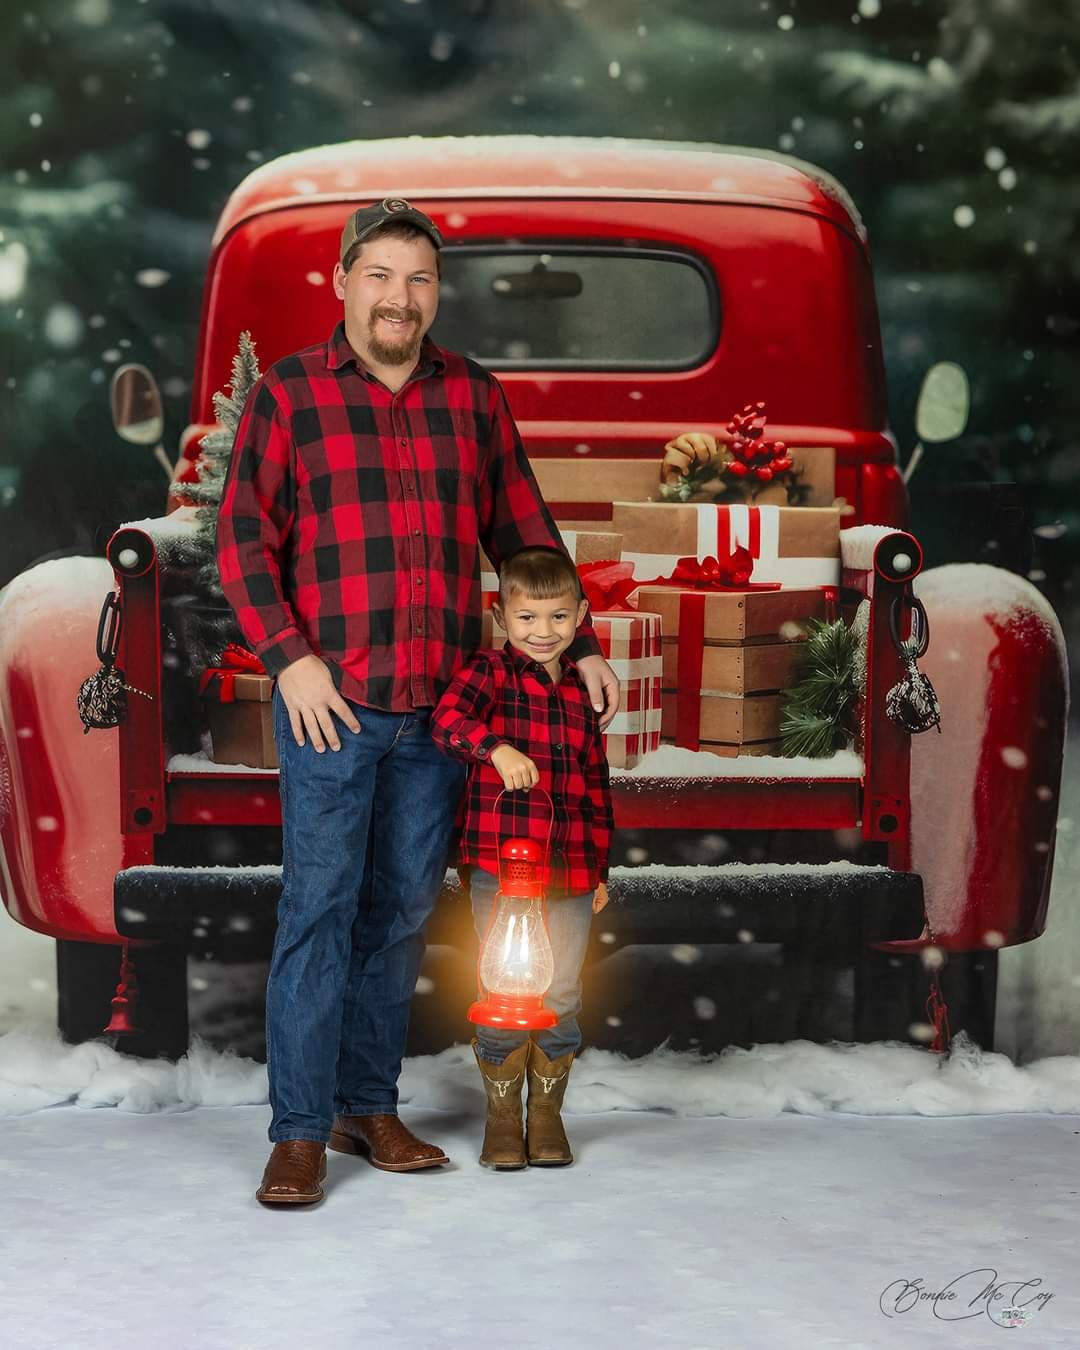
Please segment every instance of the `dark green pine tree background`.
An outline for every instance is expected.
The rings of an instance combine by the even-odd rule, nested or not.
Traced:
[[[884,335],[892,422],[904,459],[914,444],[913,411],[922,374],[934,360],[957,360],[970,374],[974,400],[968,432],[954,444],[930,448],[911,484],[915,518],[931,562],[995,554],[985,526],[994,494],[1016,492],[1031,520],[1000,547],[1045,590],[1074,632],[1079,626],[1070,573],[1080,547],[1080,379],[1080,174],[1080,0],[844,0],[736,0],[723,6],[701,0],[272,0],[15,0],[0,12],[0,145],[0,583],[49,551],[98,551],[116,522],[161,512],[166,485],[160,464],[112,434],[106,398],[111,370],[127,359],[148,363],[164,386],[170,454],[186,421],[205,261],[215,214],[244,173],[275,155],[334,140],[407,134],[564,133],[725,142],[785,151],[831,171],[852,193],[869,228]]]

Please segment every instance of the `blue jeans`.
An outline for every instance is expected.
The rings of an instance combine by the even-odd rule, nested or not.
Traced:
[[[586,951],[591,923],[594,891],[549,901],[546,907],[547,926],[554,960],[553,980],[543,1003],[560,1017],[556,1026],[536,1032],[534,1038],[546,1057],[552,1060],[579,1049],[582,1039],[577,1017],[581,1007],[581,971]],[[476,1032],[481,1058],[497,1065],[529,1038],[530,1032],[478,1026]],[[487,930],[498,885],[497,876],[474,866],[470,883],[474,924],[481,940]]]
[[[352,704],[362,731],[357,735],[338,721],[341,750],[316,753],[308,737],[300,748],[292,737],[287,708],[275,686],[274,725],[279,758],[283,829],[283,888],[266,1001],[267,1054],[272,1112],[270,1140],[327,1140],[334,1114],[361,1115],[397,1112],[397,1088],[412,999],[424,949],[424,928],[443,882],[456,809],[466,773],[464,765],[444,755],[432,742],[428,709],[394,714]]]

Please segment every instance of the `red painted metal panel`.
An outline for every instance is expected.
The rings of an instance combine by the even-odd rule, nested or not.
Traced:
[[[282,824],[277,775],[244,776],[212,772],[205,774],[169,774],[168,791],[168,823],[180,825],[224,825],[245,826]]]
[[[749,398],[767,401],[772,433],[798,443],[836,444],[843,456],[895,458],[885,427],[884,395],[878,379],[877,319],[868,260],[856,239],[819,215],[739,204],[621,201],[486,202],[458,201],[449,214],[465,222],[451,233],[464,242],[513,238],[662,245],[690,252],[711,268],[719,288],[722,315],[719,345],[699,367],[680,372],[501,371],[500,378],[529,445],[587,443],[599,450],[613,423],[647,427],[654,453],[672,431],[691,425],[720,428]],[[231,235],[211,261],[192,411],[194,421],[212,420],[212,393],[227,384],[238,331],[250,328],[264,366],[296,349],[325,340],[341,313],[330,284],[343,215],[341,203],[301,203],[251,220]],[[441,217],[436,202],[418,202]]]

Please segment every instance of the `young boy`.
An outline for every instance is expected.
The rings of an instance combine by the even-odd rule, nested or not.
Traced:
[[[479,1026],[473,1046],[487,1094],[487,1118],[480,1163],[499,1169],[517,1169],[527,1165],[566,1165],[573,1161],[560,1114],[570,1069],[581,1040],[577,1017],[581,1004],[580,976],[592,914],[607,905],[607,869],[613,823],[608,772],[598,721],[574,663],[564,655],[587,611],[576,570],[568,556],[551,548],[525,548],[503,562],[495,617],[509,635],[502,651],[482,651],[456,673],[432,715],[432,738],[445,753],[468,761],[471,770],[462,803],[459,862],[470,866],[474,923],[481,938],[487,929],[498,884],[497,846],[504,837],[526,837],[546,842],[551,809],[541,793],[529,800],[529,789],[539,785],[550,795],[553,811],[549,857],[547,922],[554,958],[554,978],[544,1002],[560,1017],[557,1025],[529,1039],[529,1032]],[[526,1073],[529,1085],[524,1141],[521,1096]],[[505,790],[494,825],[491,811],[499,792]]]

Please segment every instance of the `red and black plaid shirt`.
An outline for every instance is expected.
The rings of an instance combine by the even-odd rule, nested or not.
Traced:
[[[481,651],[456,674],[431,715],[433,740],[445,753],[470,762],[470,774],[459,812],[459,860],[498,874],[498,843],[508,837],[526,837],[545,843],[552,812],[545,797],[536,790],[505,792],[493,821],[492,810],[503,784],[490,760],[491,750],[506,741],[536,762],[540,786],[550,795],[554,809],[548,871],[548,894],[584,894],[607,877],[613,822],[608,770],[598,719],[573,660],[562,654],[562,678],[555,684],[543,666],[506,643],[501,651]]]
[[[481,635],[479,542],[495,564],[525,545],[563,546],[542,498],[499,383],[477,363],[424,341],[417,369],[395,394],[361,364],[339,325],[329,341],[277,362],[253,388],[240,423],[218,514],[217,559],[222,586],[246,640],[272,676],[310,652],[326,660],[342,694],[360,704],[395,712],[433,705],[455,671],[479,646]],[[590,626],[575,640],[575,657],[601,652]]]

